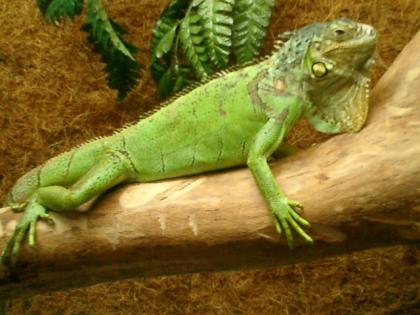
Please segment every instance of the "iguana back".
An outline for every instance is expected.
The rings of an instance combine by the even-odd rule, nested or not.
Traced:
[[[211,170],[221,169],[237,165],[246,164],[248,153],[252,140],[268,119],[262,108],[252,102],[248,89],[257,73],[268,67],[270,60],[257,64],[212,80],[196,89],[178,98],[152,115],[126,130],[122,131],[118,137],[125,137],[126,149],[138,173],[137,181],[147,181],[200,173]]]

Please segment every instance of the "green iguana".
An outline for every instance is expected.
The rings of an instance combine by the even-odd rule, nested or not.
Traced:
[[[287,199],[280,190],[267,162],[268,158],[280,147],[285,136],[298,119],[305,118],[319,131],[327,133],[356,132],[360,130],[367,116],[369,88],[368,70],[373,61],[376,33],[373,27],[346,19],[339,20],[309,25],[298,30],[283,34],[284,42],[280,43],[272,55],[256,63],[231,72],[224,72],[193,89],[165,103],[155,113],[112,135],[89,142],[49,160],[20,178],[7,196],[5,206],[24,213],[2,254],[2,263],[15,265],[23,240],[27,233],[31,247],[35,244],[36,223],[40,219],[52,221],[47,211],[70,211],[116,185],[125,182],[147,182],[223,169],[238,165],[248,165],[273,217],[277,232],[285,234],[289,247],[293,247],[292,230],[309,242],[313,240],[304,230],[310,224],[294,211],[301,206],[298,202]]]

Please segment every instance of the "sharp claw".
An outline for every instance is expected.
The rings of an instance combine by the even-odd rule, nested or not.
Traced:
[[[18,233],[16,237],[16,242],[15,240],[14,244],[11,257],[11,262],[12,266],[15,266],[16,264],[21,245],[27,231],[27,226],[24,226]]]
[[[12,250],[14,246],[14,241],[16,237],[17,232],[15,231],[12,236],[8,241],[2,252],[0,259],[2,265],[6,266],[10,265],[11,253]]]
[[[0,260],[1,264],[5,266],[6,264],[7,266],[7,262],[6,247],[5,250],[4,248],[0,257]]]
[[[23,210],[25,207],[27,203],[25,202],[23,203],[13,203],[10,205],[10,209],[15,212],[19,212],[23,211]]]
[[[29,231],[29,235],[28,240],[29,246],[33,247],[35,244],[35,237],[36,227],[34,222],[31,222]]]
[[[301,219],[300,224],[303,225],[303,226],[308,228],[312,226],[311,225],[310,222],[309,222],[302,218],[299,219]]]
[[[15,242],[14,247],[11,254],[11,259],[10,259],[12,267],[13,266],[15,266],[17,262],[18,253],[20,249],[20,246],[17,242],[16,244]]]
[[[292,233],[289,226],[287,221],[283,221],[282,224],[283,228],[285,232],[286,237],[289,248],[292,249],[294,248],[293,242],[293,238]]]
[[[292,251],[294,248],[293,239],[287,239],[288,246]]]
[[[308,235],[305,233],[305,235],[303,235],[304,238],[308,243],[313,244],[314,244],[314,240]]]
[[[285,205],[285,208],[280,208],[274,209],[273,213],[276,230],[280,234],[284,231],[289,249],[294,249],[295,245],[294,244],[293,233],[295,232],[303,238],[307,242],[313,244],[313,239],[305,232],[304,228],[310,227],[310,223],[306,220],[301,217],[298,213],[296,213],[293,207],[297,207],[304,208],[299,202],[287,200],[287,205]]]
[[[45,213],[44,214],[40,214],[40,218],[46,221],[48,224],[53,225],[56,223],[54,221],[49,214]]]
[[[313,241],[311,237],[302,229],[294,219],[295,218],[290,217],[289,222],[293,227],[298,234],[308,242],[313,243]]]
[[[10,261],[10,254],[13,248],[17,232],[15,231],[12,236],[8,241],[5,248],[3,249],[1,257],[1,261],[3,265],[8,265]]]
[[[306,220],[301,217],[296,213],[294,212],[290,212],[292,217],[296,221],[301,225],[305,226],[306,227],[310,227],[310,223]]]
[[[300,209],[301,211],[304,208],[302,204],[299,202],[291,200],[288,200],[288,203],[291,207]]]
[[[276,230],[280,236],[282,233],[282,229],[280,224],[276,216],[274,219],[275,226],[276,228]]]

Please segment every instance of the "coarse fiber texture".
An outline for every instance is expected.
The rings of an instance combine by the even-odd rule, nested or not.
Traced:
[[[276,270],[230,273],[199,274],[124,281],[9,301],[9,314],[273,314],[414,314],[419,305],[420,272],[418,263],[419,251],[414,247],[394,247],[385,249],[377,249]],[[46,25],[32,0],[0,1],[0,154],[0,200],[20,175],[54,155],[91,138],[108,134],[158,104],[157,90],[150,76],[148,69],[144,70],[144,78],[123,104],[115,104],[115,93],[107,88],[99,56],[93,54],[80,27],[85,19],[78,17],[75,21],[56,27]],[[374,25],[379,35],[376,63],[373,76],[375,82],[420,27],[420,0],[305,0],[285,1],[278,0],[274,11],[264,50],[269,52],[276,35],[283,31],[311,23],[343,16]],[[137,56],[141,63],[148,64],[151,30],[167,1],[107,1],[103,2],[111,16],[129,30],[128,40],[141,48]],[[294,131],[288,141],[302,148],[326,138],[312,130],[303,122]]]

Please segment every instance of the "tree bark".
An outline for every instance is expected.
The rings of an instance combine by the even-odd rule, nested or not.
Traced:
[[[291,251],[276,233],[269,213],[249,171],[242,169],[153,183],[129,185],[118,188],[96,201],[91,211],[86,214],[53,215],[57,225],[51,227],[41,221],[38,226],[37,244],[34,250],[25,245],[20,255],[18,265],[12,271],[0,266],[0,298],[9,298],[133,277],[164,275],[208,271],[235,270],[278,266],[306,261],[367,248],[417,242],[420,238],[419,226],[420,208],[420,33],[418,33],[393,64],[374,89],[372,97],[372,108],[366,127],[359,133],[336,136],[322,144],[272,164],[273,171],[287,196],[304,204],[305,208],[303,216],[313,223],[309,233],[316,239],[313,246],[304,244],[296,237],[298,248]],[[20,216],[4,209],[0,214],[0,246],[4,246]]]

